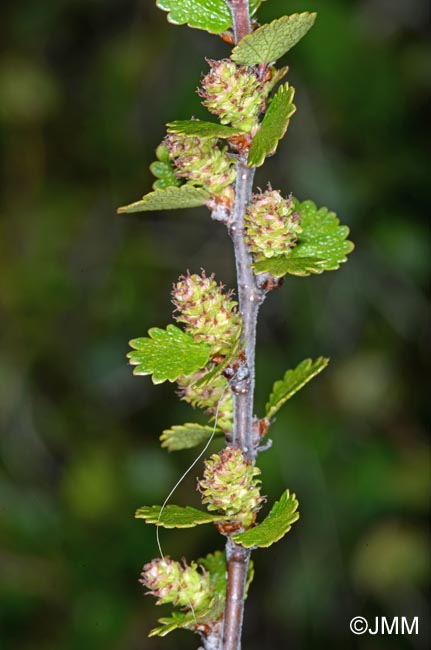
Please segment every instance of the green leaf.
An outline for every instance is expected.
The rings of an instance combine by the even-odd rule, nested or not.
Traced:
[[[168,21],[172,23],[180,25],[187,24],[189,27],[202,29],[212,33],[222,33],[231,27],[232,23],[232,19],[231,14],[225,0],[157,0],[156,4],[161,9],[168,12]],[[250,0],[250,10],[251,16],[255,14],[262,0]]]
[[[312,379],[326,368],[329,362],[328,358],[320,357],[314,361],[310,359],[304,359],[295,369],[287,370],[282,380],[275,381],[266,408],[266,417],[272,419],[281,407],[281,406]]]
[[[297,512],[298,504],[295,494],[290,494],[288,489],[283,494],[278,502],[275,502],[270,512],[264,520],[264,521],[244,533],[235,534],[232,538],[234,542],[243,546],[246,548],[257,547],[265,548],[280,540],[291,528],[292,524],[299,519],[299,513]]]
[[[176,629],[193,629],[200,617],[196,616],[196,612],[189,611],[185,612],[173,610],[171,616],[158,619],[160,626],[152,629],[149,634],[148,637],[158,636],[163,637]]]
[[[130,341],[130,346],[136,350],[127,354],[131,365],[136,365],[134,375],[145,375],[152,374],[153,383],[157,384],[168,380],[172,382],[184,375],[187,376],[204,367],[208,362],[210,355],[210,347],[204,343],[194,341],[193,337],[171,324],[165,330],[158,328],[151,328],[148,333],[149,337],[138,338]]]
[[[167,448],[169,452],[192,448],[202,444],[208,440],[215,430],[215,437],[222,435],[222,430],[216,427],[203,425],[192,423],[186,423],[183,425],[175,425],[168,429],[164,430],[160,438],[163,447]]]
[[[138,509],[135,514],[136,518],[144,519],[146,523],[153,524],[167,528],[190,528],[198,525],[225,521],[229,518],[225,515],[213,515],[203,511],[190,507],[182,507],[175,505],[168,505],[163,508],[159,505],[153,506],[145,506]]]
[[[213,592],[215,596],[219,596],[222,604],[224,604],[227,581],[227,576],[226,557],[224,551],[216,551],[212,554],[208,554],[205,558],[201,558],[197,560],[197,564],[202,566],[207,570],[210,575]],[[254,565],[252,560],[250,560],[247,573],[246,586],[246,596],[248,588],[252,581],[254,576]]]
[[[249,152],[248,161],[248,166],[259,167],[264,163],[266,157],[274,153],[277,147],[278,143],[283,137],[286,131],[291,117],[296,110],[293,100],[295,90],[286,83],[279,88],[268,108],[260,127],[253,139]]]
[[[227,579],[226,572],[226,559],[224,551],[216,551],[212,554],[208,554],[205,558],[200,558],[197,560],[197,564],[203,566],[208,573],[210,574],[213,591],[215,595],[219,596],[224,600],[225,596]]]
[[[203,189],[186,184],[179,187],[168,187],[165,189],[158,189],[145,195],[142,199],[129,205],[118,208],[117,213],[131,213],[145,211],[149,211],[173,209],[188,208],[204,205],[211,196]]]
[[[232,51],[231,58],[237,63],[250,66],[262,63],[268,64],[275,61],[281,57],[302,39],[303,36],[307,33],[314,23],[316,18],[316,13],[303,12],[305,13],[295,14],[288,16],[284,16],[260,27],[252,33],[244,37]]]
[[[209,573],[213,592],[216,598],[215,602],[211,608],[211,615],[217,614],[217,605],[221,606],[219,613],[223,613],[227,582],[227,572],[225,552],[219,551],[215,551],[215,553],[207,555],[205,558],[200,558],[197,562],[198,565],[202,565]],[[246,596],[249,587],[254,577],[254,565],[251,559],[248,566],[246,582]],[[217,620],[217,616],[212,620]]]
[[[321,268],[325,261],[318,258],[310,257],[297,259],[286,256],[280,256],[262,260],[253,264],[253,268],[256,274],[265,273],[269,273],[275,277],[282,277],[287,274],[304,277],[312,274],[320,273],[325,269]]]
[[[198,120],[177,120],[167,124],[168,133],[177,133],[189,136],[195,136],[201,138],[222,138],[226,139],[243,134],[242,129],[234,128],[216,123]]]
[[[173,166],[170,159],[167,147],[160,144],[156,151],[157,160],[150,165],[150,170],[157,179],[153,184],[153,189],[165,189],[168,187],[175,186],[177,187],[181,185],[180,180],[176,177]]]
[[[318,209],[312,201],[306,201],[302,203],[295,199],[295,209],[300,213],[301,219],[302,232],[298,239],[297,245],[285,256],[281,256],[259,261],[253,264],[254,272],[258,274],[266,272],[276,277],[282,277],[287,273],[300,276],[307,276],[311,274],[319,274],[327,270],[337,270],[341,263],[347,262],[347,256],[354,248],[354,244],[347,239],[350,232],[348,226],[341,226],[335,213],[329,211],[325,207]]]
[[[296,201],[295,209],[300,212],[303,231],[300,236],[297,244],[290,255],[294,259],[313,257],[326,260],[313,271],[318,273],[324,270],[337,270],[341,264],[347,261],[347,256],[354,248],[353,243],[347,240],[350,231],[348,227],[341,225],[335,213],[330,211],[325,207],[318,209],[312,201],[306,201],[302,203]]]

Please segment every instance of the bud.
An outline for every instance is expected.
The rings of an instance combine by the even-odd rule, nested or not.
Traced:
[[[264,108],[267,91],[253,68],[237,65],[229,59],[224,59],[219,61],[208,60],[211,70],[202,80],[202,89],[198,89],[198,94],[204,99],[203,104],[212,113],[219,116],[221,124],[234,126],[248,132],[257,125],[259,113]]]
[[[251,461],[245,458],[241,450],[237,446],[227,447],[217,454],[213,454],[205,463],[204,478],[198,481],[198,489],[204,497],[202,501],[207,507],[209,511],[215,511],[225,514],[231,518],[233,522],[238,522],[242,528],[248,529],[254,522],[256,515],[264,498],[260,496],[260,480],[255,478],[260,474],[260,470],[252,465]]]
[[[204,569],[202,574],[198,571],[197,566],[193,561],[190,567],[184,561],[184,566],[167,557],[162,559],[155,559],[145,565],[141,574],[140,582],[148,589],[148,593],[158,598],[156,605],[171,603],[175,606],[185,607],[196,611],[209,606],[212,598],[211,593],[210,576]]]
[[[192,334],[196,341],[206,342],[211,348],[211,355],[227,355],[235,342],[239,339],[241,331],[241,316],[237,311],[237,303],[231,299],[233,291],[223,294],[223,284],[217,285],[213,274],[208,278],[203,270],[201,275],[189,274],[180,277],[178,282],[173,286],[172,295],[172,301],[178,313],[175,317],[177,321],[185,324],[185,330]]]
[[[207,373],[206,369],[189,376],[180,378],[177,380],[180,390],[180,395],[183,400],[195,407],[201,408],[213,416],[213,420],[217,418],[216,425],[225,432],[231,432],[233,428],[233,401],[231,388],[226,378],[222,375],[213,378],[209,384],[204,386],[196,386],[197,382]]]
[[[302,231],[299,213],[293,211],[294,205],[291,198],[284,199],[279,192],[271,189],[254,195],[244,217],[245,231],[245,239],[256,260],[282,255],[287,255],[291,249],[296,245],[298,237]]]
[[[164,144],[169,152],[169,156],[175,168],[175,173],[178,178],[183,178],[202,186],[214,195],[228,194],[233,202],[233,190],[230,186],[234,183],[236,176],[235,159],[228,155],[226,146],[220,149],[217,138],[202,138],[175,133],[165,137]]]

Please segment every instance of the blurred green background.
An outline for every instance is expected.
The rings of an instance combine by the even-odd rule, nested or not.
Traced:
[[[182,271],[204,268],[231,286],[234,282],[231,244],[222,225],[211,222],[205,210],[118,217],[114,208],[139,198],[153,183],[148,170],[167,120],[206,116],[195,90],[208,57],[226,57],[230,48],[215,36],[170,25],[151,0],[6,0],[2,1],[0,83],[1,172],[0,301],[2,344],[0,374],[0,649],[5,650],[148,650],[197,648],[199,640],[183,630],[163,640],[146,638],[149,630],[165,610],[144,596],[137,580],[143,563],[157,554],[154,528],[132,518],[137,506],[160,502],[197,454],[193,451],[169,455],[159,447],[158,438],[163,428],[201,417],[176,399],[172,385],[153,386],[148,378],[134,378],[126,362],[127,341],[171,320],[170,285]],[[329,355],[331,367],[285,407],[271,430],[274,447],[259,458],[265,492],[272,501],[288,486],[300,496],[301,520],[281,543],[254,554],[257,576],[247,603],[244,649],[426,648],[429,643],[426,596],[430,582],[429,547],[430,463],[425,431],[428,396],[426,389],[427,280],[429,255],[426,99],[430,84],[430,45],[426,42],[427,2],[423,1],[268,0],[260,13],[262,22],[293,11],[317,10],[320,14],[313,30],[287,57],[298,109],[278,154],[259,173],[256,181],[333,208],[351,228],[357,251],[340,271],[306,279],[290,278],[264,304],[259,327],[257,406],[261,411],[273,381],[306,356]],[[163,552],[190,560],[222,546],[222,540],[211,527],[188,531],[162,531]],[[420,616],[420,636],[352,636],[349,620],[354,616]],[[194,488],[199,465],[177,490],[174,501],[181,504],[199,504]]]

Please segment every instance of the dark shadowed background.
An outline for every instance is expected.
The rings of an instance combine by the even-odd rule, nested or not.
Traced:
[[[161,502],[196,455],[194,450],[168,455],[157,442],[162,429],[200,417],[176,399],[172,385],[153,386],[149,378],[134,378],[125,358],[128,340],[171,321],[170,286],[181,272],[206,268],[230,287],[234,281],[231,244],[222,225],[211,222],[205,210],[118,217],[114,208],[137,199],[152,187],[148,168],[168,120],[206,116],[195,92],[207,57],[226,57],[230,47],[206,33],[170,25],[151,0],[2,0],[0,84],[1,169],[0,302],[2,344],[0,375],[0,649],[5,650],[167,650],[196,648],[199,640],[183,630],[163,640],[146,638],[157,617],[167,612],[145,597],[137,580],[143,564],[157,554],[154,528],[132,518],[137,506]],[[273,381],[305,357],[331,356],[330,368],[284,407],[271,431],[274,447],[260,457],[264,491],[272,501],[288,486],[300,496],[301,520],[281,543],[254,554],[257,575],[247,603],[244,649],[268,649],[429,648],[426,595],[430,583],[429,546],[430,464],[426,436],[426,341],[429,318],[425,294],[429,271],[429,171],[427,167],[426,99],[431,79],[430,45],[425,40],[428,4],[424,1],[268,0],[260,13],[262,22],[293,11],[318,10],[316,26],[286,57],[298,109],[278,153],[259,173],[257,182],[333,208],[351,228],[356,250],[341,271],[304,279],[292,278],[264,304],[259,327],[257,409],[261,412]],[[222,538],[210,527],[187,531],[162,531],[164,553],[191,560],[223,546]],[[355,616],[419,616],[419,636],[352,636],[349,620]],[[182,505],[199,503],[194,489],[198,466],[177,490],[174,501]]]

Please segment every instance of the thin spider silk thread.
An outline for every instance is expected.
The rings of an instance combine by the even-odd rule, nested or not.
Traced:
[[[158,516],[156,528],[156,540],[160,556],[164,562],[165,560],[160,541],[159,532],[159,527],[162,513],[172,495],[187,475],[199,461],[208,449],[215,435],[217,427],[218,417],[220,405],[224,397],[226,392],[230,386],[228,383],[221,395],[217,404],[213,429],[210,437],[200,453],[180,478],[171,490],[165,499],[162,505]],[[193,615],[194,621],[196,624],[197,622],[194,609],[189,599],[188,600],[190,609]],[[235,377],[236,373],[232,376],[232,380]]]
[[[205,453],[210,445],[214,437],[217,428],[217,424],[220,404],[229,386],[226,387],[220,397],[217,405],[213,430],[209,439],[200,453],[193,462],[183,474],[168,494],[163,503],[158,516],[156,530],[156,539],[159,552],[162,559],[164,560],[164,557],[159,538],[159,527],[161,516],[169,500],[175,491],[187,475],[199,461]]]

